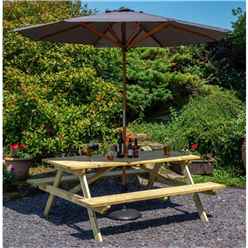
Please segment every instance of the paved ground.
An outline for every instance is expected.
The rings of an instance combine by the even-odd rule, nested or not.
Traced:
[[[83,247],[97,247],[101,248],[114,247],[146,247],[159,248],[163,247],[174,248],[194,247],[235,248],[245,247],[245,189],[239,189],[229,188],[215,196],[201,195],[204,205],[210,215],[208,224],[203,224],[199,219],[194,205],[190,196],[177,197],[172,199],[171,202],[164,202],[160,200],[155,200],[137,203],[128,205],[142,211],[142,218],[131,222],[125,222],[113,221],[105,217],[99,216],[98,220],[102,233],[104,241],[100,243],[93,240],[89,224],[86,210],[80,207],[63,200],[57,199],[51,213],[49,221],[43,218],[42,213],[47,197],[47,193],[41,193],[31,197],[27,197],[17,200],[12,200],[4,203],[3,214],[3,240],[4,248],[30,248],[60,248]],[[102,194],[106,190],[116,192],[119,190],[118,185],[114,187],[104,182],[96,184],[93,193],[95,195]],[[134,186],[129,189],[134,190]]]

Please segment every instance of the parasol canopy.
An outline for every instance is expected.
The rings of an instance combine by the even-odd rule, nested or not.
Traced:
[[[179,20],[171,18],[167,18],[144,13],[142,11],[138,12],[128,9],[124,9],[115,10],[88,16],[78,17],[63,20],[57,22],[37,25],[16,29],[15,30],[34,40],[49,41],[55,42],[70,43],[90,44],[96,47],[124,47],[127,49],[133,47],[163,47],[183,45],[203,43],[215,41],[222,39],[228,30]]]
[[[127,99],[126,86],[127,82],[126,57],[126,53],[128,49],[138,47],[166,47],[205,43],[217,41],[224,37],[228,30],[179,20],[171,18],[162,17],[135,11],[126,8],[122,8],[117,10],[107,11],[93,15],[66,19],[61,21],[50,23],[31,26],[16,29],[14,30],[36,41],[46,41],[66,43],[75,43],[91,45],[101,48],[106,47],[116,47],[122,49],[123,59],[123,137],[126,143],[126,113]]]

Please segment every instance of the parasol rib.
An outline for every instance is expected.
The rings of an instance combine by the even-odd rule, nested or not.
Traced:
[[[117,41],[120,45],[121,43],[121,41],[115,31],[113,29],[111,24],[111,26],[109,30],[110,34],[116,39],[116,43]]]
[[[153,36],[155,35],[150,35],[151,38],[161,47],[163,47],[163,44],[155,37]],[[143,32],[148,33],[149,31],[143,26],[145,25],[140,24],[140,27],[145,31]]]
[[[93,43],[94,46],[103,38],[99,36],[97,38]],[[112,24],[109,24],[105,30],[104,29],[103,34],[106,34],[107,33],[109,29]]]
[[[159,25],[155,27],[144,35],[144,36],[139,39],[135,39],[130,43],[129,48],[132,47],[139,42],[142,42],[143,41],[155,33],[159,32],[163,29],[167,27],[168,27],[168,23],[163,23],[159,24]]]
[[[127,46],[129,47],[132,42],[141,34],[143,30],[140,28],[140,27],[139,25],[139,30],[133,34],[130,38],[127,43],[128,43]]]
[[[102,33],[102,32],[97,31],[93,26],[90,26],[84,23],[80,23],[80,26],[84,28],[93,33],[99,37],[103,38],[109,41],[113,44],[118,47],[120,47],[120,44],[115,41],[112,37],[107,36],[107,35]]]

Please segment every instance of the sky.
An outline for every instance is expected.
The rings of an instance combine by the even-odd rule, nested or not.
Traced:
[[[237,19],[232,15],[232,9],[239,7],[245,11],[245,1],[226,1],[222,0],[216,1],[211,0],[207,1],[160,1],[156,0],[150,1],[144,1],[139,0],[133,1],[108,1],[100,0],[94,1],[88,0],[82,0],[81,3],[87,3],[90,9],[95,9],[101,12],[107,9],[117,9],[123,6],[132,9],[148,13],[162,16],[167,17],[175,18],[187,21],[218,27],[224,28],[231,29],[232,25],[232,22]]]

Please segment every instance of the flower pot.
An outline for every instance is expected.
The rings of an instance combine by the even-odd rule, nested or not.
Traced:
[[[196,175],[211,175],[213,172],[213,160],[209,159],[210,160],[196,160],[192,161],[191,165],[189,165],[189,169],[191,173],[191,174]],[[179,164],[175,163],[171,163],[171,165],[170,169],[175,172],[182,175],[184,173],[183,170],[183,166],[182,166]]]
[[[29,169],[31,166],[33,162],[33,160],[31,159],[24,159],[16,158],[6,157],[4,158],[5,162],[5,165],[7,170],[13,172],[17,180],[24,180],[28,177]]]

